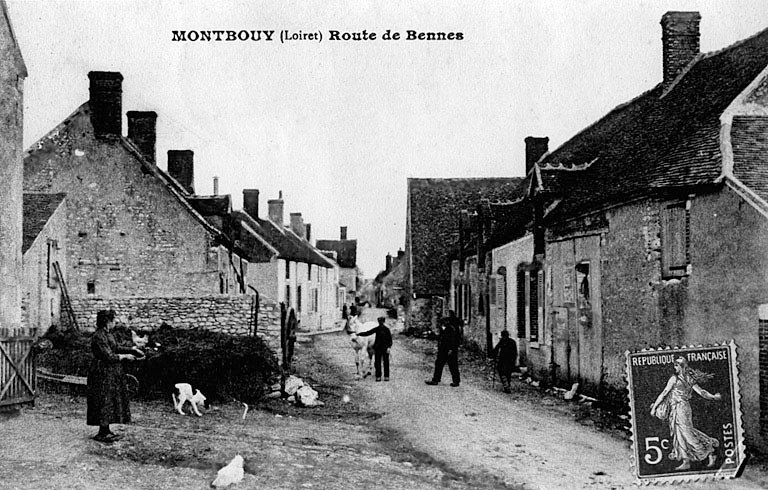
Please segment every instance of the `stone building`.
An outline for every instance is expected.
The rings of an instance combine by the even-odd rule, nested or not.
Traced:
[[[198,212],[190,202],[192,169],[191,152],[169,152],[169,176],[155,165],[155,122],[157,115],[153,112],[128,112],[128,139],[122,135],[122,75],[114,72],[89,72],[90,99],[28,149],[24,158],[24,188],[26,192],[47,193],[66,193],[67,257],[64,278],[71,297],[126,297],[173,296],[184,297],[226,293],[228,283],[236,283],[236,252],[229,237]],[[189,176],[188,180],[174,178],[180,175]]]
[[[23,223],[23,277],[22,318],[25,325],[36,329],[37,335],[44,335],[50,326],[60,324],[60,316],[62,289],[55,267],[66,270],[66,237],[67,231],[65,197],[63,193],[55,194],[39,194],[25,193],[23,197],[24,210]]]
[[[23,142],[23,86],[27,73],[26,67],[9,19],[7,6],[4,0],[0,0],[0,7],[3,15],[0,24],[0,127],[0,206],[0,239],[3,243],[0,247],[0,328],[12,331],[21,327],[22,274],[22,191],[23,167],[22,160]]]
[[[361,271],[357,265],[357,239],[347,239],[347,227],[343,225],[340,229],[340,240],[316,240],[316,246],[319,250],[335,252],[336,260],[339,267],[339,283],[346,291],[345,303],[350,305],[358,302],[363,279]]]
[[[658,85],[615,109],[539,160],[530,189],[550,193],[550,205],[541,213],[545,242],[544,260],[538,264],[538,301],[543,302],[544,332],[538,331],[539,354],[535,359],[529,351],[531,370],[558,383],[580,382],[582,391],[599,398],[625,400],[625,351],[656,347],[716,343],[734,339],[738,347],[745,429],[749,444],[766,446],[768,432],[768,332],[763,316],[768,298],[768,178],[768,29],[722,50],[704,54],[699,52],[699,14],[695,12],[668,12],[662,19],[662,59],[664,78]]]
[[[248,260],[248,268],[243,276],[249,290],[253,292],[257,291],[260,297],[276,303],[283,303],[296,312],[301,328],[305,330],[318,330],[331,328],[341,316],[338,291],[339,279],[339,267],[310,244],[311,225],[304,223],[302,213],[290,213],[290,223],[286,226],[284,222],[284,202],[281,191],[279,198],[268,200],[268,219],[259,218],[259,191],[255,189],[243,189],[243,210],[232,212],[233,234]]]
[[[407,299],[405,323],[406,329],[420,331],[436,329],[438,319],[454,306],[468,302],[462,312],[467,320],[478,307],[477,290],[473,291],[468,284],[463,285],[454,298],[451,291],[451,261],[457,251],[460,229],[459,222],[461,209],[474,209],[483,198],[494,201],[499,200],[505,201],[517,195],[522,178],[468,178],[446,179],[408,178],[405,256],[405,295]]]

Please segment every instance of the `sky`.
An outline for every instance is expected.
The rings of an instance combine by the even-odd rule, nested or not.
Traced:
[[[668,10],[695,10],[701,13],[701,51],[718,50],[768,27],[768,1],[754,0],[531,1],[304,1],[258,0],[236,1],[123,0],[61,1],[7,0],[10,16],[29,74],[25,82],[24,145],[27,149],[88,99],[88,71],[121,71],[123,80],[123,110],[157,111],[157,163],[164,170],[169,149],[192,149],[195,153],[195,188],[198,194],[213,194],[213,176],[219,178],[219,194],[232,194],[234,209],[242,209],[242,188],[260,189],[260,217],[266,217],[267,201],[283,193],[286,221],[290,212],[301,212],[305,222],[312,224],[312,239],[338,239],[340,226],[348,226],[348,238],[358,240],[358,264],[369,279],[384,267],[386,254],[405,247],[407,178],[521,177],[524,173],[524,137],[548,136],[551,151],[618,105],[654,87],[662,78],[660,18]],[[272,41],[173,41],[173,30],[275,31]],[[406,40],[407,31],[461,33],[462,40]],[[377,33],[376,40],[330,40],[330,31],[358,33]],[[279,35],[281,31],[321,34],[323,39],[280,42]],[[382,40],[385,31],[402,35],[398,40]]]

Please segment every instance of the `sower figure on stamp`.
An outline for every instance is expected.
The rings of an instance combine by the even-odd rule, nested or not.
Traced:
[[[509,333],[506,329],[501,332],[501,338],[493,350],[492,355],[503,386],[503,390],[506,394],[511,392],[511,373],[516,370],[517,356],[518,355],[516,342],[509,337]]]
[[[390,376],[389,361],[390,350],[393,343],[391,333],[389,329],[385,324],[385,317],[379,317],[377,327],[369,331],[357,334],[359,336],[369,336],[376,333],[373,347],[374,351],[374,357],[375,375],[376,381],[381,381],[382,377],[382,360],[383,362],[383,367],[384,381],[389,381]]]
[[[699,383],[711,379],[713,375],[690,368],[685,357],[678,357],[674,363],[675,374],[671,376],[665,388],[651,407],[651,414],[660,419],[668,421],[670,433],[672,437],[672,450],[668,457],[672,460],[683,461],[675,470],[685,470],[690,469],[690,461],[707,461],[707,467],[713,467],[717,458],[715,452],[720,442],[697,429],[693,425],[690,401],[693,391],[706,400],[717,401],[723,399],[720,393],[712,394],[700,387]]]
[[[460,377],[458,365],[458,349],[460,341],[462,324],[461,320],[457,318],[454,311],[450,309],[448,318],[442,319],[438,341],[438,350],[434,373],[431,380],[425,382],[429,385],[435,385],[439,384],[445,364],[447,363],[452,377],[451,387],[458,387],[460,383]]]

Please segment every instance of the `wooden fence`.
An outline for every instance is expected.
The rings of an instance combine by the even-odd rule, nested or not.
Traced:
[[[14,329],[0,328],[0,407],[20,405],[34,402],[36,390],[36,378],[33,345],[35,341],[34,329]]]

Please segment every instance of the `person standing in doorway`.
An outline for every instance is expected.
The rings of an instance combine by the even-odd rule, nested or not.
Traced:
[[[516,370],[517,358],[517,346],[515,341],[509,337],[509,333],[506,329],[501,332],[501,338],[493,350],[492,355],[496,365],[496,369],[499,375],[505,393],[511,393],[511,373]]]
[[[110,431],[109,424],[127,424],[131,422],[131,417],[125,373],[120,361],[130,361],[144,357],[143,352],[134,348],[118,346],[114,336],[111,331],[115,323],[115,312],[111,310],[102,310],[97,312],[96,321],[96,330],[91,339],[91,347],[93,359],[89,369],[87,380],[87,425],[100,427],[94,439],[99,442],[108,443],[114,442],[121,437]]]
[[[377,327],[365,332],[357,334],[359,336],[369,336],[376,333],[373,346],[374,352],[374,359],[375,377],[376,381],[381,381],[382,377],[382,360],[383,362],[383,369],[384,381],[389,381],[390,377],[390,370],[389,362],[390,350],[393,343],[391,332],[385,323],[386,321],[385,317],[379,317]]]
[[[458,364],[458,350],[460,342],[462,325],[461,320],[457,318],[454,311],[450,309],[448,317],[441,321],[440,331],[438,341],[438,351],[436,360],[434,373],[432,379],[425,381],[427,385],[436,385],[440,383],[444,367],[447,362],[452,378],[452,382],[450,386],[457,387],[460,385],[460,376]]]

